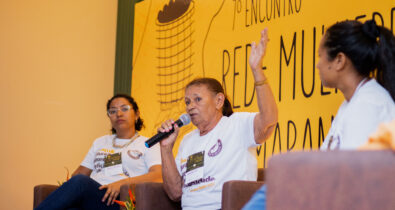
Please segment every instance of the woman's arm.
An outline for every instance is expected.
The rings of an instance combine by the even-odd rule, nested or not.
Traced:
[[[173,147],[178,135],[179,131],[179,127],[174,122],[169,120],[162,124],[162,127],[158,129],[161,132],[169,132],[174,124],[174,132],[168,138],[164,139],[160,142],[162,165],[164,188],[167,194],[171,200],[176,201],[180,201],[182,194],[182,178],[179,173],[177,169],[176,163],[172,151]]]
[[[138,176],[134,177],[130,177],[105,185],[100,186],[98,190],[107,189],[106,193],[105,194],[102,199],[102,202],[105,202],[107,198],[107,205],[113,204],[115,199],[116,199],[120,192],[121,186],[123,185],[136,184],[144,182],[161,182],[162,180],[162,172],[161,165],[154,165],[149,168],[149,172],[145,174]]]
[[[254,119],[254,136],[256,144],[262,144],[271,134],[274,130],[276,124],[278,120],[278,112],[276,103],[272,92],[267,80],[267,78],[264,74],[262,68],[263,57],[265,56],[268,38],[267,28],[261,31],[261,37],[260,41],[257,46],[253,41],[249,62],[254,77],[255,83],[255,89],[256,89],[259,112]]]
[[[161,146],[162,165],[163,175],[164,184],[164,188],[170,199],[174,201],[178,201],[181,199],[182,193],[182,178],[179,173],[176,166],[172,151],[172,148],[166,148],[165,146]]]
[[[92,172],[92,170],[86,167],[80,165],[73,173],[72,176],[74,176],[80,174],[88,176],[90,176]]]
[[[162,169],[160,164],[156,164],[158,165],[154,165],[149,168],[149,172],[145,174],[139,176],[127,178],[127,184],[136,184],[144,182],[162,182]]]

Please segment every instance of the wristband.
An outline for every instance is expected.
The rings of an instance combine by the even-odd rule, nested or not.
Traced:
[[[256,81],[254,84],[255,88],[257,86],[261,86],[267,84],[268,84],[268,79],[267,78],[261,81]]]

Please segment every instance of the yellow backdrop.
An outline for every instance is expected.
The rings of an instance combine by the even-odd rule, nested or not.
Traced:
[[[393,28],[395,4],[393,0],[372,1],[368,0],[351,1],[337,0],[325,0],[321,1],[309,0],[207,0],[203,1],[185,0],[146,0],[136,5],[133,59],[132,94],[140,104],[142,116],[146,123],[146,128],[143,134],[149,137],[156,132],[156,128],[165,120],[171,118],[175,119],[185,111],[183,97],[185,85],[194,78],[203,76],[215,78],[222,82],[235,111],[244,111],[253,112],[258,111],[251,72],[248,66],[248,58],[251,41],[258,41],[261,29],[268,27],[270,40],[263,66],[265,73],[268,77],[279,108],[279,120],[276,130],[266,143],[257,149],[259,167],[265,167],[267,159],[273,154],[287,151],[316,149],[320,146],[343,99],[343,95],[338,90],[323,88],[316,67],[318,57],[316,52],[325,29],[337,21],[348,19],[358,19],[362,21],[375,18],[378,24]],[[193,129],[191,125],[183,129],[183,134]],[[178,142],[175,149],[177,152]]]

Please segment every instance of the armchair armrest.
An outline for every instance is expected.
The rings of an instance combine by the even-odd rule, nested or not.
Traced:
[[[132,188],[135,187],[136,207],[137,210],[155,210],[159,209],[164,210],[174,210],[181,209],[181,202],[175,202],[171,200],[167,195],[163,188],[163,183],[151,183],[141,183],[136,185],[132,185]],[[120,199],[124,201],[127,199],[129,186],[125,185],[121,187],[121,192]],[[120,208],[123,209],[125,208]]]
[[[265,169],[263,168],[258,168],[257,181],[264,181],[265,175]]]
[[[54,185],[42,184],[43,185],[38,185],[34,187],[34,198],[33,209],[37,207],[45,198],[59,187],[59,186]]]
[[[264,182],[258,181],[259,182],[253,181],[241,181],[235,180],[233,181],[229,181],[224,183],[223,187],[222,196],[222,209],[225,210],[238,210],[242,208],[250,199],[255,192],[264,184]]]

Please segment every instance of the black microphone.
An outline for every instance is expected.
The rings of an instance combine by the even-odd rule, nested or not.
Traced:
[[[174,125],[173,128],[168,132],[164,132],[166,133],[159,132],[154,136],[149,139],[145,142],[145,146],[148,148],[152,147],[154,145],[163,139],[168,137],[170,134],[174,132]],[[174,122],[180,127],[181,127],[190,123],[191,121],[190,116],[187,114],[182,114],[179,119],[176,121]]]

